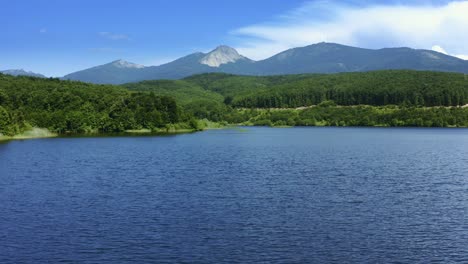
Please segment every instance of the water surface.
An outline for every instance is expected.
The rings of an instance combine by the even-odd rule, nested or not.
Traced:
[[[164,137],[62,138],[16,141],[0,144],[0,263],[89,262],[125,263],[186,262],[213,263],[267,262],[286,263],[349,263],[402,262],[406,263],[451,262],[468,263],[468,129],[318,128],[292,128],[288,129],[246,128],[246,130],[216,130],[199,133]]]

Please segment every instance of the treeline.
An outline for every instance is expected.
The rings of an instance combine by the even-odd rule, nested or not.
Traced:
[[[7,135],[15,135],[31,127],[42,127],[58,133],[109,132],[120,132],[131,129],[148,129],[163,128],[169,125],[185,122],[190,126],[193,117],[184,113],[178,106],[176,102],[172,97],[155,95],[154,93],[132,92],[120,87],[107,85],[95,85],[77,82],[27,77],[16,77],[0,74],[0,133]]]
[[[186,80],[202,86],[206,89],[220,93],[226,98],[226,103],[234,107],[249,108],[294,108],[304,106],[316,105],[324,101],[333,100],[339,105],[368,105],[381,106],[390,104],[412,106],[455,106],[468,104],[468,75],[453,73],[431,72],[396,70],[381,71],[357,73],[346,73],[323,75],[316,74],[302,75],[256,77],[209,74],[190,77]]]
[[[468,108],[452,107],[423,108],[390,106],[346,106],[342,107],[332,106],[319,106],[301,110],[290,109],[274,110],[261,109],[239,110],[227,116],[227,120],[232,123],[238,123],[246,125],[273,126],[372,126],[395,127],[468,127]]]

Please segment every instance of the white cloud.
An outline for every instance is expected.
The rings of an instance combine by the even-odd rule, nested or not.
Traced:
[[[47,29],[45,28],[41,28],[39,31],[39,33],[43,34],[47,33]]]
[[[329,1],[309,2],[281,16],[279,20],[256,25],[252,25],[237,29],[232,32],[240,41],[237,47],[241,53],[254,59],[262,59],[288,48],[308,45],[324,41],[369,48],[376,48],[406,46],[424,49],[438,48],[448,54],[468,54],[468,1],[455,1],[442,5],[382,5],[360,6],[346,5]]]
[[[436,45],[432,47],[432,50],[438,52],[448,55],[457,57],[464,60],[468,60],[468,55],[458,55],[448,54],[445,49],[438,45]]]
[[[127,40],[131,39],[126,35],[124,34],[120,34],[108,32],[100,32],[98,33],[101,37],[106,38],[112,40]]]
[[[448,55],[448,54],[442,47],[438,45],[434,45],[432,48],[433,52],[434,51]]]

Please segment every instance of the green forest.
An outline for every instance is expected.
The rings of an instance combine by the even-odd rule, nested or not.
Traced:
[[[282,75],[284,76],[240,76],[218,73],[196,75],[180,80],[158,80],[120,85],[98,85],[50,78],[16,77],[0,74],[0,134],[10,136],[16,135],[34,127],[45,128],[57,134],[76,133],[109,133],[143,129],[150,131],[200,130],[208,123],[274,126],[403,126],[426,127],[468,127],[468,108],[461,107],[468,104],[468,78],[465,74],[419,71],[391,70],[359,73]]]
[[[16,77],[5,75],[0,75],[0,133],[7,135],[13,135],[18,134],[32,127],[46,128],[60,134],[66,133],[117,132],[133,129],[148,129],[165,128],[172,124],[190,128],[194,127],[190,116],[185,115],[177,105],[176,101],[172,97],[157,95],[151,92],[131,92],[121,87],[106,85],[95,85],[78,82],[28,77]]]
[[[185,80],[199,85],[208,90],[222,94],[233,107],[252,108],[294,108],[304,106],[316,105],[324,101],[331,100],[340,105],[368,105],[379,106],[388,105],[425,106],[429,107],[436,106],[458,106],[468,104],[468,76],[464,74],[422,71],[396,70],[389,70],[360,73],[318,74],[257,77],[208,74],[190,77]]]

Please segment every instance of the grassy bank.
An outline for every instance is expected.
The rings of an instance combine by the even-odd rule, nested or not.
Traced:
[[[5,141],[10,139],[10,137],[5,136],[1,134],[0,135],[0,141]]]
[[[5,140],[29,139],[40,138],[47,138],[56,137],[59,135],[51,132],[47,129],[34,127],[24,132],[23,133],[12,136],[8,136],[1,134],[0,135],[0,140],[4,141]]]
[[[151,129],[144,128],[138,129],[130,129],[120,133],[113,133],[99,132],[96,128],[85,133],[54,133],[45,128],[40,128],[34,127],[20,134],[9,136],[0,134],[0,141],[45,138],[58,137],[67,135],[90,136],[122,135],[153,135],[175,134],[190,133],[213,129],[221,129],[226,127],[228,123],[219,123],[210,121],[206,119],[201,120],[195,120],[190,123],[183,123],[169,124],[164,127]]]

